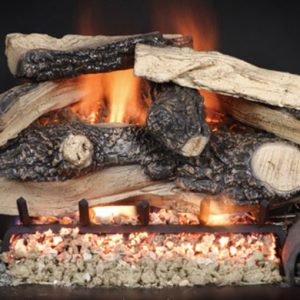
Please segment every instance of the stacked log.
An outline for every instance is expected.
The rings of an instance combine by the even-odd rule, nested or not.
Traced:
[[[111,38],[68,36],[60,40],[41,35],[10,35],[7,39],[7,53],[10,69],[16,76],[38,81],[60,79],[43,83],[31,83],[12,90],[0,96],[2,127],[0,134],[0,176],[5,177],[2,181],[7,188],[0,209],[0,213],[12,213],[13,209],[7,202],[13,201],[17,191],[34,195],[30,205],[36,214],[40,208],[44,214],[64,212],[68,202],[72,202],[70,210],[75,210],[74,203],[87,193],[89,199],[98,199],[94,204],[119,201],[125,198],[148,195],[157,205],[162,206],[162,197],[183,200],[187,210],[198,208],[203,195],[223,196],[238,204],[256,204],[268,199],[272,205],[284,204],[300,194],[300,157],[298,147],[291,142],[298,143],[300,139],[291,131],[298,128],[298,118],[300,87],[299,76],[261,69],[234,58],[213,52],[197,52],[191,49],[168,46],[183,43],[180,37],[165,37],[157,33],[143,35]],[[153,89],[151,106],[145,126],[127,125],[90,125],[82,123],[50,124],[46,126],[32,124],[34,120],[55,108],[61,108],[79,100],[84,92],[73,86],[74,79],[61,79],[87,73],[112,71],[133,66],[135,48],[135,74],[158,83]],[[217,131],[211,133],[205,119],[203,99],[196,89],[207,89],[223,94],[246,99],[223,99],[225,110],[239,121],[264,130],[253,129],[236,124],[237,129],[222,125]],[[84,189],[78,190],[60,204],[56,204],[48,210],[36,204],[39,198],[55,198],[60,187],[85,186],[90,178],[94,186],[103,181],[93,194]],[[44,107],[32,114],[18,115],[22,124],[11,130],[15,121],[12,116],[18,107],[17,103],[25,103],[29,109],[42,102]],[[121,180],[120,188],[113,184],[109,185],[111,193],[99,191],[107,183],[108,174],[114,174],[116,180]],[[289,121],[285,129],[281,129],[275,120],[286,115]],[[189,206],[186,200],[186,194],[195,201]],[[117,173],[126,177],[123,183]],[[88,63],[82,65],[82,59],[86,59]],[[67,98],[66,102],[60,101],[62,97]],[[125,184],[130,176],[130,185]]]

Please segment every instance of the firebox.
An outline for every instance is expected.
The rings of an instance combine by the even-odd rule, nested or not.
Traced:
[[[15,216],[14,225],[7,228],[1,243],[0,268],[0,285],[10,286],[47,285],[78,288],[165,289],[171,287],[180,289],[208,286],[272,285],[278,287],[294,287],[299,283],[299,254],[300,250],[299,227],[300,161],[299,140],[300,75],[270,69],[218,51],[218,31],[215,16],[209,6],[203,5],[201,26],[195,26],[192,9],[178,11],[175,5],[168,11],[174,25],[172,29],[156,13],[154,18],[160,30],[124,35],[99,35],[90,25],[91,6],[82,12],[80,34],[68,34],[58,38],[45,33],[8,32],[5,38],[5,53],[10,74],[23,81],[0,95],[0,214]],[[177,24],[182,16],[186,21],[183,29]]]

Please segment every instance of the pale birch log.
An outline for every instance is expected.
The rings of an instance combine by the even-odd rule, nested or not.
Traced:
[[[136,48],[135,64],[134,69],[135,75],[157,82],[173,82],[182,86],[200,89],[210,90],[221,94],[230,95],[234,97],[240,97],[254,101],[282,107],[288,107],[300,109],[300,76],[282,72],[273,71],[257,67],[241,60],[233,57],[216,52],[199,52],[189,48],[163,47],[155,47],[139,44]]]
[[[200,204],[202,197],[196,193],[183,192],[176,188],[174,183],[170,182],[163,182],[151,181],[144,173],[141,167],[136,165],[129,166],[113,167],[97,172],[93,173],[77,179],[73,179],[63,182],[38,183],[34,182],[21,182],[4,178],[0,178],[1,193],[0,194],[0,214],[17,215],[16,199],[22,196],[27,200],[30,216],[52,215],[54,216],[77,212],[78,208],[78,201],[85,197],[89,202],[90,206],[110,204],[120,201],[127,204],[131,204],[140,199],[146,199],[150,201],[151,205],[164,208],[174,208],[182,211],[193,212],[199,211]],[[121,201],[130,198],[127,202]]]
[[[277,136],[295,143],[299,145],[300,143],[300,121],[294,113],[284,109],[268,106],[261,104],[248,101],[241,99],[233,99],[222,99],[222,105],[226,112],[239,121],[243,123],[266,131],[274,134]]]
[[[74,80],[66,80],[47,82],[38,84],[30,83],[18,86],[0,95],[0,146],[4,145],[9,140],[17,136],[22,130],[30,125],[34,121],[47,112],[62,108],[78,101],[83,97],[89,94],[89,90],[81,84],[78,80],[72,79]]]

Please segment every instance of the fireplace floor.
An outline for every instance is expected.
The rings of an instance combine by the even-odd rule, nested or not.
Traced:
[[[190,288],[191,287],[180,288],[146,289],[97,288],[68,288],[48,286],[34,286],[25,285],[16,287],[0,287],[0,298],[5,299],[73,299],[71,300],[90,298],[90,299],[121,300],[127,300],[131,299],[136,300],[149,300],[158,299],[175,300],[210,299],[214,298],[219,300],[224,299],[255,299],[255,297],[263,296],[265,300],[272,299],[291,299],[295,300],[300,299],[300,288],[296,287],[290,288],[275,286],[256,286],[234,287],[224,287],[220,288],[212,287],[208,287],[202,288],[198,287]]]

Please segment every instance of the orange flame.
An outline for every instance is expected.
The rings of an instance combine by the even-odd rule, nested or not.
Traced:
[[[134,77],[133,70],[129,70],[117,71],[105,74],[104,83],[105,95],[109,102],[109,108],[110,114],[108,120],[110,122],[129,123],[133,122],[137,124],[143,124],[145,121],[147,112],[146,108],[141,105],[140,96],[140,78]]]
[[[142,124],[146,121],[147,107],[143,106],[140,100],[140,84],[141,80],[133,75],[133,70],[124,70],[105,73],[84,75],[79,77],[79,82],[84,88],[88,89],[88,95],[80,100],[80,102],[72,106],[72,111],[78,114],[81,119],[91,124],[101,122],[110,122],[131,123]],[[99,34],[96,21],[94,12],[91,6],[84,5],[81,10],[79,21],[79,34],[94,35]]]
[[[104,95],[104,91],[102,87],[103,78],[102,74],[90,74],[88,75],[84,75],[79,77],[79,84],[82,84],[82,88],[88,90],[88,93],[82,98],[80,102],[73,105],[72,107],[72,111],[80,116],[82,120],[86,121],[92,124],[98,122],[99,114],[103,99]]]
[[[193,37],[193,49],[200,51],[204,51],[217,50],[218,46],[218,34],[216,16],[211,7],[195,1],[194,2],[184,1],[178,2],[168,1],[154,1],[153,8],[153,22],[155,26],[155,30],[158,30],[164,33],[177,33],[185,35],[189,35]],[[218,97],[216,93],[200,90],[201,93],[205,100],[205,104],[207,116],[207,122],[210,123],[216,121],[212,111],[222,111]]]
[[[147,112],[147,107],[143,106],[140,100],[140,79],[133,76],[133,70],[123,70],[107,73],[83,75],[78,78],[84,89],[87,89],[87,95],[78,102],[72,106],[72,111],[78,114],[82,120],[92,124],[97,123],[102,121],[107,122],[132,123],[141,124],[145,123]],[[106,118],[106,110],[108,115]]]

